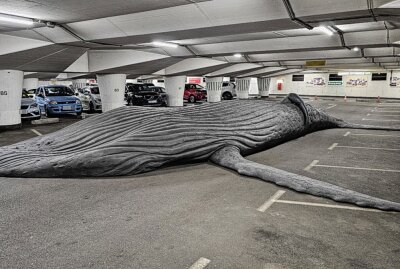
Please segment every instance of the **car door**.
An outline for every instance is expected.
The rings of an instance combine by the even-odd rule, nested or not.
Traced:
[[[37,103],[39,106],[41,112],[44,112],[45,110],[45,98],[44,91],[42,87],[41,87],[37,89],[35,98]]]

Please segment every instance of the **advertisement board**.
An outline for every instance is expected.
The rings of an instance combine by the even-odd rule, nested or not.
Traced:
[[[364,75],[350,75],[345,77],[345,86],[348,87],[352,87],[363,88],[368,86],[368,76]]]
[[[323,76],[319,75],[314,75],[316,76],[307,76],[306,81],[306,86],[308,87],[321,86],[325,86],[326,84],[326,80]]]

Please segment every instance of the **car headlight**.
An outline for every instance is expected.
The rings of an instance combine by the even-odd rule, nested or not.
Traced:
[[[143,98],[143,96],[139,95],[134,95],[135,98]]]
[[[81,102],[78,98],[76,101],[76,104],[81,104]]]
[[[53,100],[49,102],[49,104],[54,105],[58,104],[57,103],[57,101]]]

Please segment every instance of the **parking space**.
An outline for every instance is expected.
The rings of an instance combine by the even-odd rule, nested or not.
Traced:
[[[203,163],[166,168],[139,176],[95,179],[22,179],[0,178],[0,208],[2,215],[0,222],[2,249],[0,253],[0,267],[15,268],[87,268],[220,268],[396,268],[400,262],[400,214],[361,208],[299,193],[251,178],[240,176],[233,172],[209,163]],[[399,152],[400,132],[361,130],[333,129],[311,134],[248,157],[248,159],[345,187],[374,196],[399,202],[400,193]],[[331,114],[352,122],[361,121],[371,110],[392,109],[388,104],[364,104],[327,100],[313,100],[313,104],[329,110]],[[2,145],[35,136],[28,125],[21,130],[0,133]],[[66,117],[57,124],[34,127],[39,132],[45,134],[59,129],[78,120]],[[311,168],[304,170],[315,160],[319,160]],[[396,122],[384,122],[390,126],[395,126]]]

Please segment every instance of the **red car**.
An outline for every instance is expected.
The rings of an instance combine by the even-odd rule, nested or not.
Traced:
[[[206,99],[207,99],[207,92],[205,88],[198,84],[185,84],[184,96],[184,100],[186,100],[190,103],[195,103],[196,101],[200,101]]]

